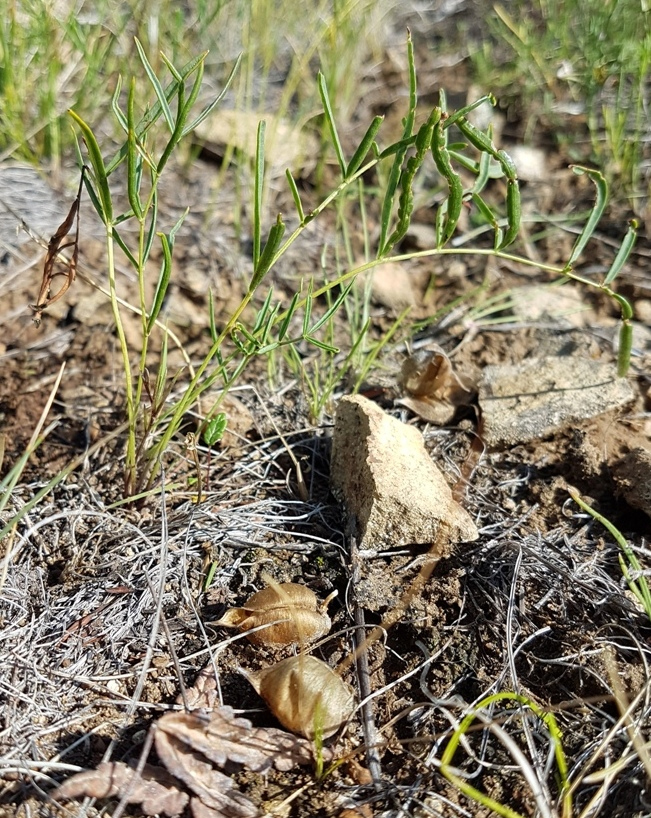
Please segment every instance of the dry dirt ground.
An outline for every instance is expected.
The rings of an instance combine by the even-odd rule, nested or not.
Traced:
[[[257,670],[288,653],[253,645],[212,623],[272,579],[304,583],[322,599],[336,589],[330,634],[313,652],[334,667],[350,654],[354,589],[344,514],[329,492],[329,454],[335,401],[351,387],[341,382],[317,423],[310,415],[304,387],[280,358],[272,380],[263,364],[249,373],[228,403],[229,431],[220,447],[198,449],[205,490],[202,504],[195,503],[192,461],[180,437],[167,456],[163,492],[142,505],[121,505],[123,439],[109,434],[123,421],[123,389],[116,341],[107,302],[81,279],[36,328],[27,307],[38,291],[43,248],[10,230],[3,233],[0,403],[5,475],[25,448],[63,361],[67,367],[48,420],[54,428],[32,457],[0,521],[4,523],[75,457],[79,466],[26,515],[1,546],[0,815],[96,815],[120,799],[60,807],[49,797],[55,783],[106,758],[137,763],[150,727],[210,662],[217,673],[222,701],[245,713],[256,726],[278,725],[238,669]],[[444,428],[427,424],[393,402],[401,396],[399,371],[408,351],[397,337],[363,386],[363,392],[402,420],[421,427],[429,450],[481,532],[478,541],[456,546],[400,618],[367,652],[381,777],[369,782],[362,724],[357,711],[343,735],[328,742],[343,763],[318,780],[311,769],[235,773],[237,785],[261,810],[289,816],[477,816],[490,814],[441,777],[438,762],[455,726],[471,704],[500,691],[517,692],[554,715],[560,727],[576,815],[651,816],[651,791],[635,733],[647,742],[651,724],[651,623],[623,581],[615,539],[568,499],[571,485],[619,528],[643,565],[648,565],[649,517],[624,501],[612,472],[631,449],[649,449],[649,334],[645,323],[651,316],[651,249],[643,225],[641,239],[618,285],[638,315],[630,380],[637,396],[634,405],[503,450],[485,448],[477,406],[463,407]],[[572,289],[581,312],[524,317],[510,304],[503,305],[500,324],[485,324],[472,309],[496,294],[549,283],[536,269],[468,257],[454,261],[427,260],[409,265],[413,318],[424,319],[485,282],[485,290],[416,335],[415,346],[435,342],[450,353],[458,375],[473,384],[487,364],[519,362],[557,344],[595,359],[612,361],[616,313],[609,302],[587,289]],[[221,319],[240,298],[250,263],[250,247],[234,226],[235,183],[226,175],[215,204],[214,188],[219,166],[201,157],[177,169],[162,200],[171,222],[180,204],[192,207],[187,227],[178,237],[170,319],[188,355],[196,361],[208,342],[206,291],[213,287]],[[543,722],[502,702],[483,711],[528,754],[544,790],[537,805],[531,785],[495,730],[471,730],[453,761],[473,785],[522,815],[540,814],[540,800],[560,815],[558,781]],[[366,625],[373,626],[396,605],[422,568],[426,547],[370,555],[362,568]],[[46,239],[67,211],[68,190],[50,191],[36,172],[4,166],[3,198]],[[548,178],[523,185],[530,211],[560,214],[589,206],[591,190],[567,170],[567,158],[554,152],[544,143]],[[331,225],[327,220],[273,274],[279,293],[316,268]],[[598,275],[608,264],[629,213],[613,208],[592,244],[584,270]],[[518,248],[552,264],[566,258],[574,235],[551,226],[545,236],[525,236]],[[87,275],[102,279],[102,251],[91,212],[83,206],[80,263]],[[450,69],[428,65],[423,55],[424,84],[462,94],[467,84],[462,63]],[[372,305],[373,334],[379,338],[402,308],[377,290]],[[423,206],[403,247],[419,247],[431,224],[431,211]],[[384,112],[399,120],[399,95],[390,92]],[[291,454],[301,465],[308,493],[300,496]],[[273,191],[270,212],[287,207],[287,194]],[[375,92],[359,119],[365,122],[382,87],[374,77]],[[215,566],[209,590],[203,591],[208,566]],[[135,283],[122,276],[127,298]],[[357,688],[354,666],[344,676]],[[594,774],[623,758],[606,776]],[[136,321],[126,329],[137,339]],[[17,227],[6,212],[2,223]]]

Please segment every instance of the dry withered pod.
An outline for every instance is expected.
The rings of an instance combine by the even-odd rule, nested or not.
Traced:
[[[312,740],[318,730],[324,739],[332,736],[352,714],[355,706],[353,690],[328,664],[310,655],[300,654],[255,672],[241,671],[264,700],[275,717],[286,729]]]
[[[327,633],[331,626],[331,621],[326,611],[327,605],[336,594],[336,590],[322,603],[308,587],[294,583],[284,583],[280,584],[272,582],[268,587],[252,595],[242,607],[229,609],[215,624],[237,628],[244,633],[263,625],[269,626],[246,635],[253,644],[285,646],[293,644],[309,644]]]

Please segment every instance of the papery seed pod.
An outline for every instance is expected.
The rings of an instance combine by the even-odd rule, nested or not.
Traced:
[[[310,655],[300,654],[256,672],[242,672],[265,701],[273,714],[286,729],[312,740],[318,731],[325,739],[334,734],[351,715],[354,709],[354,691],[326,663]]]
[[[230,609],[215,624],[231,627],[237,627],[242,633],[266,624],[270,626],[246,635],[253,644],[264,645],[279,645],[306,644],[314,641],[328,632],[332,623],[326,612],[327,605],[337,592],[332,594],[322,603],[308,587],[294,583],[274,584],[252,595],[242,607]]]

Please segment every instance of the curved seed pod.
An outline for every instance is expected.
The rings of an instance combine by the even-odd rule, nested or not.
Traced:
[[[354,709],[354,691],[326,663],[310,655],[300,654],[256,672],[242,672],[266,703],[273,714],[286,729],[312,740],[317,732],[324,738],[332,736],[351,715]]]
[[[254,644],[263,645],[279,645],[306,644],[314,641],[328,632],[332,623],[326,612],[327,605],[336,593],[330,595],[325,601],[321,602],[309,588],[295,583],[274,584],[252,595],[242,607],[230,609],[215,624],[238,628],[242,633],[264,625],[270,626],[247,634],[247,638]]]

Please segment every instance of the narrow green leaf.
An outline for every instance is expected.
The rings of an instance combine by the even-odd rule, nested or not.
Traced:
[[[135,78],[132,78],[129,89],[127,111],[127,137],[128,141],[127,162],[127,183],[128,199],[132,209],[137,219],[141,221],[143,217],[143,210],[139,195],[138,172],[138,166],[142,160],[138,153],[136,143],[134,112],[135,84]]]
[[[460,118],[465,117],[471,112],[487,102],[494,107],[498,101],[492,93],[490,93],[481,97],[472,103],[460,109],[450,116],[445,122],[444,127],[447,128],[451,125],[456,123]]]
[[[610,284],[617,276],[628,259],[634,247],[637,237],[638,222],[634,219],[629,222],[628,229],[617,254],[603,282],[606,285]]]
[[[139,269],[139,264],[135,257],[120,235],[118,231],[114,228],[112,234],[114,239],[120,248],[127,258],[130,265],[132,265],[135,270]]]
[[[498,227],[497,218],[489,206],[478,193],[471,193],[472,201],[473,201],[480,213],[487,223],[491,225],[495,230]]]
[[[467,119],[461,117],[455,122],[458,128],[466,139],[479,151],[489,153],[493,158],[498,159],[498,151],[492,139],[492,128],[488,135],[483,132],[470,123]]]
[[[230,86],[241,63],[242,53],[237,58],[235,63],[231,71],[221,92],[190,124],[185,126],[182,137],[195,130],[198,125],[201,124],[220,103],[230,87]]]
[[[212,288],[209,288],[209,325],[212,343],[216,344],[219,336],[216,325],[214,303],[214,298]]]
[[[409,147],[415,143],[416,135],[411,135],[410,137],[402,139],[397,142],[390,145],[382,151],[378,153],[377,158],[381,160],[395,154],[404,149],[406,151]]]
[[[490,166],[491,158],[488,153],[482,152],[480,156],[479,163],[478,174],[472,189],[473,194],[480,194],[487,184],[490,177]],[[492,138],[492,126],[490,126],[488,133],[489,137]]]
[[[182,84],[185,78],[182,76],[173,64],[166,56],[165,54],[161,52],[160,55],[162,61],[163,61],[175,80],[180,84]]]
[[[257,314],[255,323],[251,333],[253,336],[257,335],[266,323],[268,314],[271,306],[271,302],[273,295],[273,287],[270,287],[264,302]]]
[[[159,80],[147,58],[143,48],[139,40],[135,37],[135,44],[141,61],[150,82],[153,88],[170,131],[173,132],[174,128],[174,118],[168,103],[168,100]]]
[[[162,153],[156,167],[156,173],[160,176],[173,151],[180,141],[184,123],[188,115],[185,98],[185,89],[182,83],[177,86],[177,115],[174,127],[169,140]]]
[[[349,178],[359,169],[370,150],[376,135],[384,119],[384,116],[375,116],[368,128],[358,147],[354,153],[345,171],[345,178]]]
[[[354,280],[341,290],[341,291],[333,303],[329,307],[327,311],[321,316],[305,335],[311,336],[315,333],[328,321],[335,315],[338,311],[350,292],[354,284]]]
[[[157,233],[160,239],[163,252],[163,259],[157,283],[153,301],[153,305],[147,321],[147,335],[151,332],[161,310],[168,289],[171,276],[172,266],[172,254],[168,238],[164,233]]]
[[[459,164],[462,167],[473,174],[477,174],[479,171],[479,166],[478,162],[461,152],[453,149],[448,151],[449,153],[449,157]]]
[[[259,285],[270,268],[273,260],[282,240],[285,230],[285,225],[280,214],[278,214],[276,222],[271,229],[267,240],[261,254],[257,265],[254,269],[254,274],[249,287],[249,292],[253,292]]]
[[[313,280],[311,277],[308,284],[307,294],[305,300],[305,302],[302,331],[302,336],[306,338],[309,333],[309,326],[311,319],[311,314],[313,303],[313,299],[312,295],[313,289]]]
[[[119,74],[118,76],[115,89],[112,96],[111,105],[114,114],[120,126],[125,133],[125,135],[128,131],[127,119],[119,106],[119,102],[122,86],[122,78]]]
[[[285,338],[296,310],[299,299],[299,293],[295,292],[293,297],[278,330],[278,341],[282,342]]]
[[[97,211],[106,225],[111,224],[113,219],[113,208],[106,170],[98,143],[89,125],[70,108],[69,113],[81,129],[98,190],[98,198],[102,208]]]
[[[265,152],[264,154],[265,142],[266,121],[262,120],[258,124],[256,142],[255,169],[254,174],[254,203],[253,226],[253,262],[254,270],[257,266],[260,258],[261,238],[261,217],[264,176]]]
[[[285,175],[295,204],[300,225],[305,224],[305,216],[299,192],[295,181],[289,169],[286,169]]]
[[[270,343],[270,335],[277,318],[280,311],[280,303],[276,303],[273,308],[269,311],[261,334],[259,335],[258,342],[261,345],[259,351],[260,353],[264,347],[269,345]],[[271,344],[272,346],[277,342],[273,341]]]
[[[155,408],[162,407],[165,397],[165,389],[167,381],[168,368],[167,364],[168,360],[168,336],[166,332],[162,332],[161,350],[159,356],[159,365],[155,385],[154,398]]]
[[[339,352],[339,348],[338,348],[312,337],[308,336],[304,339],[314,346],[334,355]]]
[[[158,209],[158,195],[157,188],[154,186],[151,205],[149,216],[149,226],[145,238],[145,242],[143,250],[143,263],[148,260],[151,250],[156,232]]]
[[[602,216],[606,206],[608,198],[608,185],[603,175],[598,171],[581,166],[572,166],[573,171],[578,175],[586,174],[596,186],[596,196],[595,203],[587,221],[573,248],[572,252],[566,266],[567,269],[571,268],[580,256],[595,230]]]
[[[346,163],[337,130],[329,98],[325,77],[319,70],[317,79],[318,83],[319,91],[324,109],[325,118],[328,125],[335,150],[343,178],[346,178]]]

